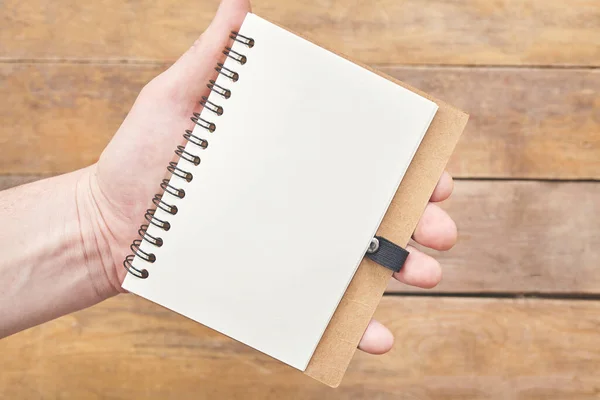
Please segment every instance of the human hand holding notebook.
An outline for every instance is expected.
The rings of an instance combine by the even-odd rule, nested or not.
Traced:
[[[107,220],[114,245],[110,257],[116,262],[125,258],[124,245],[136,233],[131,223],[143,216],[164,175],[164,166],[170,163],[175,176],[161,184],[166,194],[156,197],[154,208],[132,249],[142,257],[128,258],[131,274],[123,287],[264,351],[299,369],[304,370],[384,214],[438,107],[432,102],[359,67],[251,14],[246,17],[247,3],[232,1],[223,4],[213,24],[192,49],[145,88],[121,128],[102,156],[92,178],[99,195],[98,207]],[[432,204],[415,232],[415,240],[435,248],[446,249],[456,237],[452,221]],[[411,257],[396,278],[417,286],[434,286],[439,279],[439,266],[427,256],[411,248]],[[391,344],[387,332],[376,323],[370,324],[360,345],[370,352],[385,352]],[[447,177],[431,199],[440,201],[449,194]],[[193,125],[188,116],[195,114],[195,127],[182,140],[181,133]],[[173,161],[172,148],[176,148],[181,160]],[[218,75],[214,68],[218,62],[224,63]],[[119,269],[117,278],[122,281],[125,269]],[[203,108],[197,104],[206,95]]]
[[[452,189],[448,175],[434,188],[468,118],[464,113],[405,84],[353,63],[248,12],[247,2],[227,0],[209,30],[178,62],[146,86],[98,163],[77,171],[0,192],[0,217],[3,221],[0,296],[0,338],[104,300],[125,288],[227,334],[293,366],[331,386],[339,384],[357,346],[374,354],[391,348],[390,334],[380,324],[369,322],[393,271],[404,264],[409,237],[431,248],[444,249],[452,245],[457,231],[450,218],[429,202],[444,200]],[[407,283],[427,287],[439,282],[439,264],[413,249],[404,268],[392,276]],[[144,213],[148,223],[136,229],[147,206],[153,207]],[[136,231],[141,237],[128,246]],[[163,191],[152,198],[159,185]],[[162,169],[167,162],[169,175]]]

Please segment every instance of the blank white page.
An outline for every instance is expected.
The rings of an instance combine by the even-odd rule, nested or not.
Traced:
[[[164,246],[157,248],[145,242],[141,249],[156,254],[156,262],[150,264],[136,257],[133,266],[150,271],[147,280],[128,275],[123,287],[274,357],[300,370],[305,369],[326,327],[365,253],[404,174],[437,109],[434,103],[252,14],[248,14],[239,33],[256,40],[252,48],[236,42],[232,49],[248,57],[245,65],[228,58],[224,66],[240,74],[237,83],[221,75],[216,83],[232,91],[229,100],[211,92],[210,101],[222,106],[225,112],[220,117],[205,108],[201,116],[217,125],[212,134],[197,126],[193,132],[209,141],[208,149],[202,150],[189,142],[185,149],[201,157],[202,163],[196,167],[183,159],[179,167],[194,174],[192,183],[173,177],[170,184],[184,189],[187,195],[182,200],[166,194],[163,201],[176,205],[180,211],[173,216],[159,210],[155,216],[171,223],[168,233],[152,225],[147,233],[163,238]]]

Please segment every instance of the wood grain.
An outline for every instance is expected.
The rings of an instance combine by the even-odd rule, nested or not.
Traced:
[[[391,328],[398,340],[390,354],[378,357],[357,353],[340,388],[333,390],[262,354],[160,307],[131,295],[122,295],[92,308],[35,328],[0,341],[3,365],[0,381],[0,394],[4,398],[32,398],[195,399],[271,399],[292,398],[303,399],[392,398],[421,399],[459,398],[464,399],[530,399],[597,398],[600,382],[595,369],[600,361],[600,303],[583,301],[518,300],[385,297],[375,316]]]
[[[320,399],[372,398],[377,399],[599,399],[600,388],[597,367],[600,363],[600,301],[434,297],[436,293],[492,293],[599,294],[600,278],[598,271],[600,182],[474,181],[457,181],[453,198],[442,206],[456,219],[460,234],[459,244],[449,253],[432,252],[444,266],[444,281],[426,297],[386,295],[376,315],[397,337],[393,352],[380,358],[357,353],[342,386],[334,391],[263,355],[158,306],[132,296],[119,296],[92,308],[1,340],[0,398],[35,398]],[[534,0],[398,1],[356,2],[255,0],[254,12],[349,56],[379,69],[466,110],[472,117],[448,169],[462,178],[600,179],[600,2],[592,0]],[[122,121],[142,86],[190,46],[216,13],[217,0],[196,3],[179,0],[77,1],[3,0],[0,13],[0,190],[93,163]],[[393,292],[419,292],[396,282],[387,289]]]
[[[577,179],[600,179],[600,70],[578,69],[524,69],[411,67],[383,69],[392,75],[451,103],[457,104],[472,115],[466,130],[449,165],[449,169],[456,177],[479,177]],[[143,85],[164,69],[166,65],[0,64],[0,117],[4,123],[0,126],[0,144],[2,151],[0,174],[51,174],[70,171],[93,163],[119,126]]]
[[[442,284],[426,293],[527,293],[600,294],[600,272],[598,268],[598,250],[600,246],[600,216],[597,211],[600,197],[600,183],[586,182],[484,181],[456,181],[454,195],[441,206],[455,219],[460,232],[459,241],[455,248],[448,252],[425,251],[438,259],[445,271]],[[41,177],[0,177],[0,190],[40,178]],[[389,284],[388,292],[426,292],[394,281]]]
[[[425,7],[420,0],[381,0],[376,3],[358,1],[350,2],[319,0],[295,1],[257,0],[252,3],[254,12],[303,35],[307,35],[329,47],[363,62],[373,64],[564,65],[600,65],[600,3],[592,0],[571,0],[567,8],[561,0],[540,0],[518,1],[509,0],[429,1]],[[192,3],[182,0],[135,0],[124,2],[113,0],[86,2],[67,0],[48,2],[41,0],[4,0],[0,17],[0,56],[5,59],[160,60],[173,60],[189,47],[211,20],[217,8],[217,0]]]
[[[489,68],[398,68],[383,69],[387,73],[458,107],[470,114],[470,120],[448,167],[455,176],[468,177],[502,177],[572,179],[600,179],[600,70],[585,70]]]
[[[141,88],[163,68],[155,66],[133,66],[106,65],[96,66],[84,65],[0,64],[0,118],[3,122],[0,132],[0,146],[2,153],[0,160],[0,174],[54,174],[71,171],[94,163],[127,114]]]
[[[600,275],[598,268],[600,241],[600,215],[597,210],[600,199],[600,182],[477,181],[458,181],[450,199],[442,205],[455,220],[459,231],[459,243],[449,252],[426,251],[438,259],[443,267],[444,273],[443,282],[434,290],[441,292],[571,293],[600,293]],[[420,291],[394,281],[390,284],[389,291]]]

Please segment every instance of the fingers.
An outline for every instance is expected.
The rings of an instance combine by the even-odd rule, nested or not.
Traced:
[[[456,244],[457,238],[457,228],[455,223],[445,211],[435,204],[429,202],[421,218],[418,223],[413,235],[413,239],[421,245],[437,250],[443,251],[448,250]]]
[[[454,187],[454,183],[452,178],[450,174],[446,171],[444,171],[437,184],[435,189],[431,196],[430,201],[433,202],[440,202],[446,200],[450,196],[452,192]]]
[[[394,278],[406,284],[423,288],[431,288],[437,285],[441,281],[442,273],[440,265],[434,258],[409,245],[407,248],[410,254],[404,266],[400,272],[394,274]],[[382,354],[387,352],[392,348],[394,341],[393,334],[383,325],[375,320],[371,320],[357,347],[361,350],[371,354]]]
[[[246,15],[250,10],[250,4],[248,0],[222,0],[215,16],[206,30],[196,41],[191,48],[186,54],[191,54],[190,63],[194,63],[202,62],[202,59],[206,57],[205,51],[212,51],[218,54],[222,51],[224,46],[229,42],[229,35],[232,30],[237,31],[241,25]]]
[[[448,250],[456,243],[457,235],[457,229],[453,220],[437,205],[429,203],[415,230],[413,237],[419,244],[438,250]],[[442,271],[439,262],[434,258],[409,245],[407,249],[410,253],[401,271],[394,273],[394,278],[406,284],[423,288],[433,288],[441,281]],[[382,354],[387,352],[392,348],[394,340],[393,334],[384,326],[376,320],[371,320],[358,346],[360,350],[373,354]],[[438,202],[446,200],[453,191],[453,180],[449,173],[444,171],[431,197],[430,202]]]
[[[394,273],[394,278],[403,283],[409,285],[427,289],[435,287],[442,280],[442,271],[439,262],[434,258],[409,245],[407,248],[410,254],[403,267],[399,272]]]
[[[371,320],[358,346],[359,349],[371,354],[382,354],[387,352],[392,348],[394,341],[393,334],[383,325],[375,320]]]
[[[196,41],[189,50],[180,57],[163,75],[167,76],[167,80],[177,87],[186,88],[184,95],[195,100],[206,92],[206,84],[209,79],[213,79],[216,75],[215,67],[217,62],[225,56],[221,53],[230,41],[230,32],[239,29],[246,15],[250,10],[250,4],[248,0],[223,0],[214,18],[209,26]]]
[[[437,285],[441,281],[442,273],[440,265],[434,258],[423,253],[412,246],[406,246],[410,254],[403,268],[400,272],[394,274],[395,278],[404,283],[423,288],[431,288]],[[392,348],[394,341],[393,334],[383,325],[375,320],[371,320],[357,347],[361,350],[371,354],[382,354],[387,352]]]
[[[440,264],[433,258],[423,253],[411,246],[406,246],[410,254],[403,268],[400,272],[394,274],[395,278],[404,283],[415,286],[425,288],[431,288],[435,286],[440,282],[442,274]],[[359,349],[371,354],[383,354],[387,352],[392,348],[394,341],[393,334],[383,325],[375,320],[371,320],[358,346]]]

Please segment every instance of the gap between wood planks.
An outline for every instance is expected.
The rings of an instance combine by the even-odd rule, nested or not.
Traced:
[[[385,292],[383,296],[396,297],[433,297],[456,298],[498,299],[529,299],[552,300],[571,300],[600,301],[600,294],[582,293],[567,293],[533,292],[514,293],[502,292],[430,292],[424,291],[422,292]]]
[[[394,68],[411,68],[436,69],[440,68],[457,69],[496,69],[507,70],[505,69],[536,70],[552,69],[559,70],[593,70],[600,69],[600,66],[594,65],[562,65],[558,64],[538,65],[533,64],[529,65],[514,64],[442,64],[428,63],[422,64],[418,63],[412,64],[408,63],[404,64],[376,64],[368,64],[375,69]],[[115,59],[92,59],[46,58],[42,59],[36,58],[4,58],[0,57],[0,64],[71,64],[104,65],[163,65],[168,66],[175,62],[177,59],[169,60]]]
[[[572,179],[550,178],[529,178],[525,177],[521,178],[517,177],[453,177],[453,181],[489,181],[508,182],[512,181],[523,182],[545,182],[568,183],[599,183],[600,179]],[[55,176],[61,175],[64,173],[60,173],[55,175],[23,174],[0,174],[0,180],[11,180],[15,182],[22,182],[15,185],[16,186],[38,180],[49,178]],[[4,186],[0,184],[0,190],[8,189],[13,186],[4,187]]]

